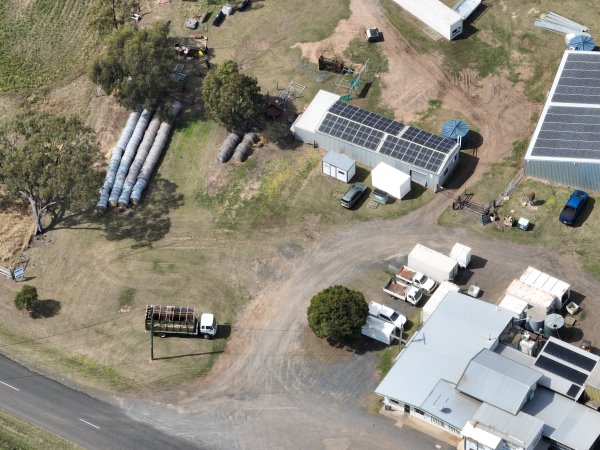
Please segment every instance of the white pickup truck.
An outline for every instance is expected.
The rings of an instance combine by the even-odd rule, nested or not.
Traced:
[[[399,280],[396,276],[392,276],[383,288],[383,291],[393,297],[398,299],[403,300],[413,305],[415,305],[421,300],[422,296],[422,292],[420,288],[406,284],[405,282]]]
[[[407,266],[402,266],[396,275],[396,278],[411,285],[421,289],[428,294],[430,294],[434,291],[438,284],[433,280],[422,273],[412,269]]]
[[[368,307],[369,315],[373,317],[377,318],[394,325],[398,328],[402,330],[404,327],[404,325],[407,321],[406,317],[391,308],[373,301],[370,301]]]

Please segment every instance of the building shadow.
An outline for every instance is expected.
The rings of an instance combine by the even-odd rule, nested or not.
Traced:
[[[488,260],[484,258],[477,255],[472,255],[470,261],[468,268],[471,269],[475,270],[476,269],[480,269],[485,267],[488,261]]]
[[[60,312],[61,308],[61,304],[59,301],[51,299],[46,299],[38,302],[30,313],[30,316],[34,319],[48,318],[52,317],[56,315]]]
[[[462,187],[474,172],[478,164],[479,158],[462,151],[460,151],[459,162],[454,174],[448,181],[444,187],[445,189],[456,190]]]
[[[586,296],[576,291],[572,290],[571,289],[569,302],[573,302],[576,303],[581,309],[582,304],[583,304],[586,297]]]
[[[422,196],[427,190],[427,188],[411,181],[411,189],[409,193],[401,199],[404,200],[411,200],[416,199]]]
[[[479,133],[473,130],[469,130],[467,136],[466,145],[461,150],[475,150],[479,148],[483,145],[484,141],[483,136]]]
[[[573,343],[578,342],[582,340],[584,336],[584,334],[582,330],[576,327],[567,327],[559,334],[559,338],[568,343]]]
[[[380,351],[385,349],[390,346],[384,343],[368,337],[361,335],[360,337],[348,338],[340,343],[334,343],[328,342],[333,346],[337,348],[344,348],[348,351],[358,355],[367,354],[365,353]]]
[[[463,26],[463,32],[453,40],[459,41],[460,40],[465,40],[477,33],[480,30],[473,24],[487,11],[488,5],[482,2],[470,16],[469,15],[468,21],[464,21]]]

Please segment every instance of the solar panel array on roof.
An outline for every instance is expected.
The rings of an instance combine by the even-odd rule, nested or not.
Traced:
[[[329,135],[374,151],[379,147],[380,141],[384,139],[380,152],[386,155],[423,169],[433,172],[438,172],[448,153],[457,145],[455,141],[437,136],[414,127],[406,127],[401,123],[367,111],[340,100],[331,106],[319,128],[319,131]]]
[[[589,372],[593,369],[596,364],[595,360],[579,353],[573,351],[563,346],[556,344],[555,342],[549,341],[544,348],[543,352],[557,357]]]
[[[573,53],[568,56],[559,81],[551,101],[561,103],[600,104],[600,59],[592,54],[579,54]]]
[[[319,131],[369,149],[374,151],[378,147],[384,134],[381,132],[368,127],[335,115],[328,113],[319,128]]]
[[[531,155],[538,156],[565,157],[575,158],[594,159],[600,158],[600,108],[565,107],[557,106],[550,106],[548,110]]]
[[[540,355],[534,364],[534,365],[568,380],[576,384],[581,385],[584,383],[587,378],[586,374],[563,364],[557,361],[546,357],[547,356]]]

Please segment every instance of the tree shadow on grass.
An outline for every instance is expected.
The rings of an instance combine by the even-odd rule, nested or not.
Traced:
[[[61,304],[59,301],[51,299],[45,299],[47,300],[42,300],[37,303],[30,313],[30,315],[33,319],[48,318],[52,317],[56,315],[60,312],[61,308]]]
[[[139,205],[122,210],[115,208],[111,208],[105,213],[99,214],[92,208],[82,212],[63,217],[59,226],[54,226],[53,229],[100,230],[104,231],[106,238],[111,241],[130,239],[135,241],[131,248],[138,248],[151,246],[153,242],[160,240],[170,231],[171,221],[169,215],[170,211],[183,205],[184,195],[177,192],[178,185],[157,175],[148,185]]]
[[[167,180],[157,176],[149,185],[139,205],[124,210],[114,209],[100,217],[100,221],[105,227],[106,238],[111,241],[127,239],[131,239],[135,241],[131,248],[151,246],[153,242],[160,240],[169,232],[171,226],[170,211],[183,205],[184,194],[177,193],[177,185]]]

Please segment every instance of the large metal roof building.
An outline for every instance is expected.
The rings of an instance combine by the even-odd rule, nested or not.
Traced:
[[[450,139],[443,138],[422,130],[367,111],[341,100],[339,95],[320,90],[302,114],[298,116],[291,128],[296,137],[304,142],[346,155],[355,160],[372,168],[383,162],[411,176],[412,181],[425,187],[434,189],[445,184],[458,164],[460,144]]]
[[[600,52],[567,50],[564,54],[547,100],[525,157],[525,175],[557,183],[594,191],[600,191]]]

